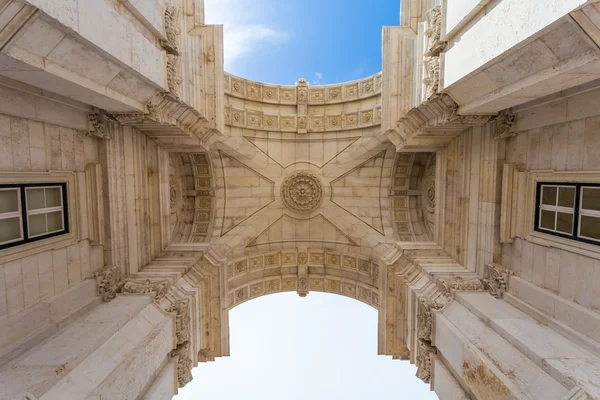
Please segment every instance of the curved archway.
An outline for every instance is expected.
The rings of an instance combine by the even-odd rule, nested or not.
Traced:
[[[230,312],[232,349],[231,357],[200,365],[193,370],[194,380],[180,391],[180,396],[174,400],[185,400],[193,398],[219,398],[223,399],[258,398],[267,400],[284,398],[291,400],[310,398],[314,399],[341,398],[352,400],[367,398],[384,398],[391,393],[399,393],[407,398],[436,399],[435,394],[415,376],[415,367],[407,361],[402,362],[377,355],[377,314],[371,308],[346,298],[319,293],[312,294],[305,299],[300,299],[293,293],[280,293],[255,299],[236,308]],[[230,379],[235,376],[235,384]]]

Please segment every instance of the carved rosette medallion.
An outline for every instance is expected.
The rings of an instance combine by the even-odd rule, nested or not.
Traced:
[[[313,211],[318,208],[321,203],[323,196],[323,186],[320,180],[314,173],[307,171],[296,171],[285,178],[281,187],[281,196],[286,207],[296,212],[307,213]]]

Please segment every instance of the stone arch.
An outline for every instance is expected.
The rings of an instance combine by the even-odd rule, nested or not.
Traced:
[[[227,264],[227,303],[225,307],[228,310],[251,299],[274,293],[296,291],[302,298],[312,291],[336,294],[359,300],[379,310],[380,302],[380,270],[379,263],[369,258],[355,255],[320,249],[300,249],[296,248],[274,252],[248,255],[234,260]]]
[[[435,159],[435,153],[407,153],[397,153],[394,165],[391,192],[391,205],[395,231],[397,239],[402,242],[427,242],[433,240],[433,233],[435,226]]]
[[[171,152],[169,159],[169,186],[170,216],[169,220],[171,232],[171,243],[202,243],[210,240],[214,216],[213,210],[214,206],[214,181],[210,159],[208,153],[202,152],[189,153],[183,152]]]

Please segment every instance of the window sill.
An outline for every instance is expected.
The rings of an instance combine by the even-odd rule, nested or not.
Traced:
[[[547,247],[552,247],[600,260],[600,246],[577,241],[548,234],[536,231],[532,231],[525,239],[530,242]]]

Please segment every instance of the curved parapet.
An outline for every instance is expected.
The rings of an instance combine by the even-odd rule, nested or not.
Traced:
[[[363,79],[333,85],[311,86],[302,78],[295,86],[275,85],[247,80],[225,73],[225,121],[226,125],[257,130],[304,133],[349,130],[381,125],[381,100],[382,74],[378,73]]]

